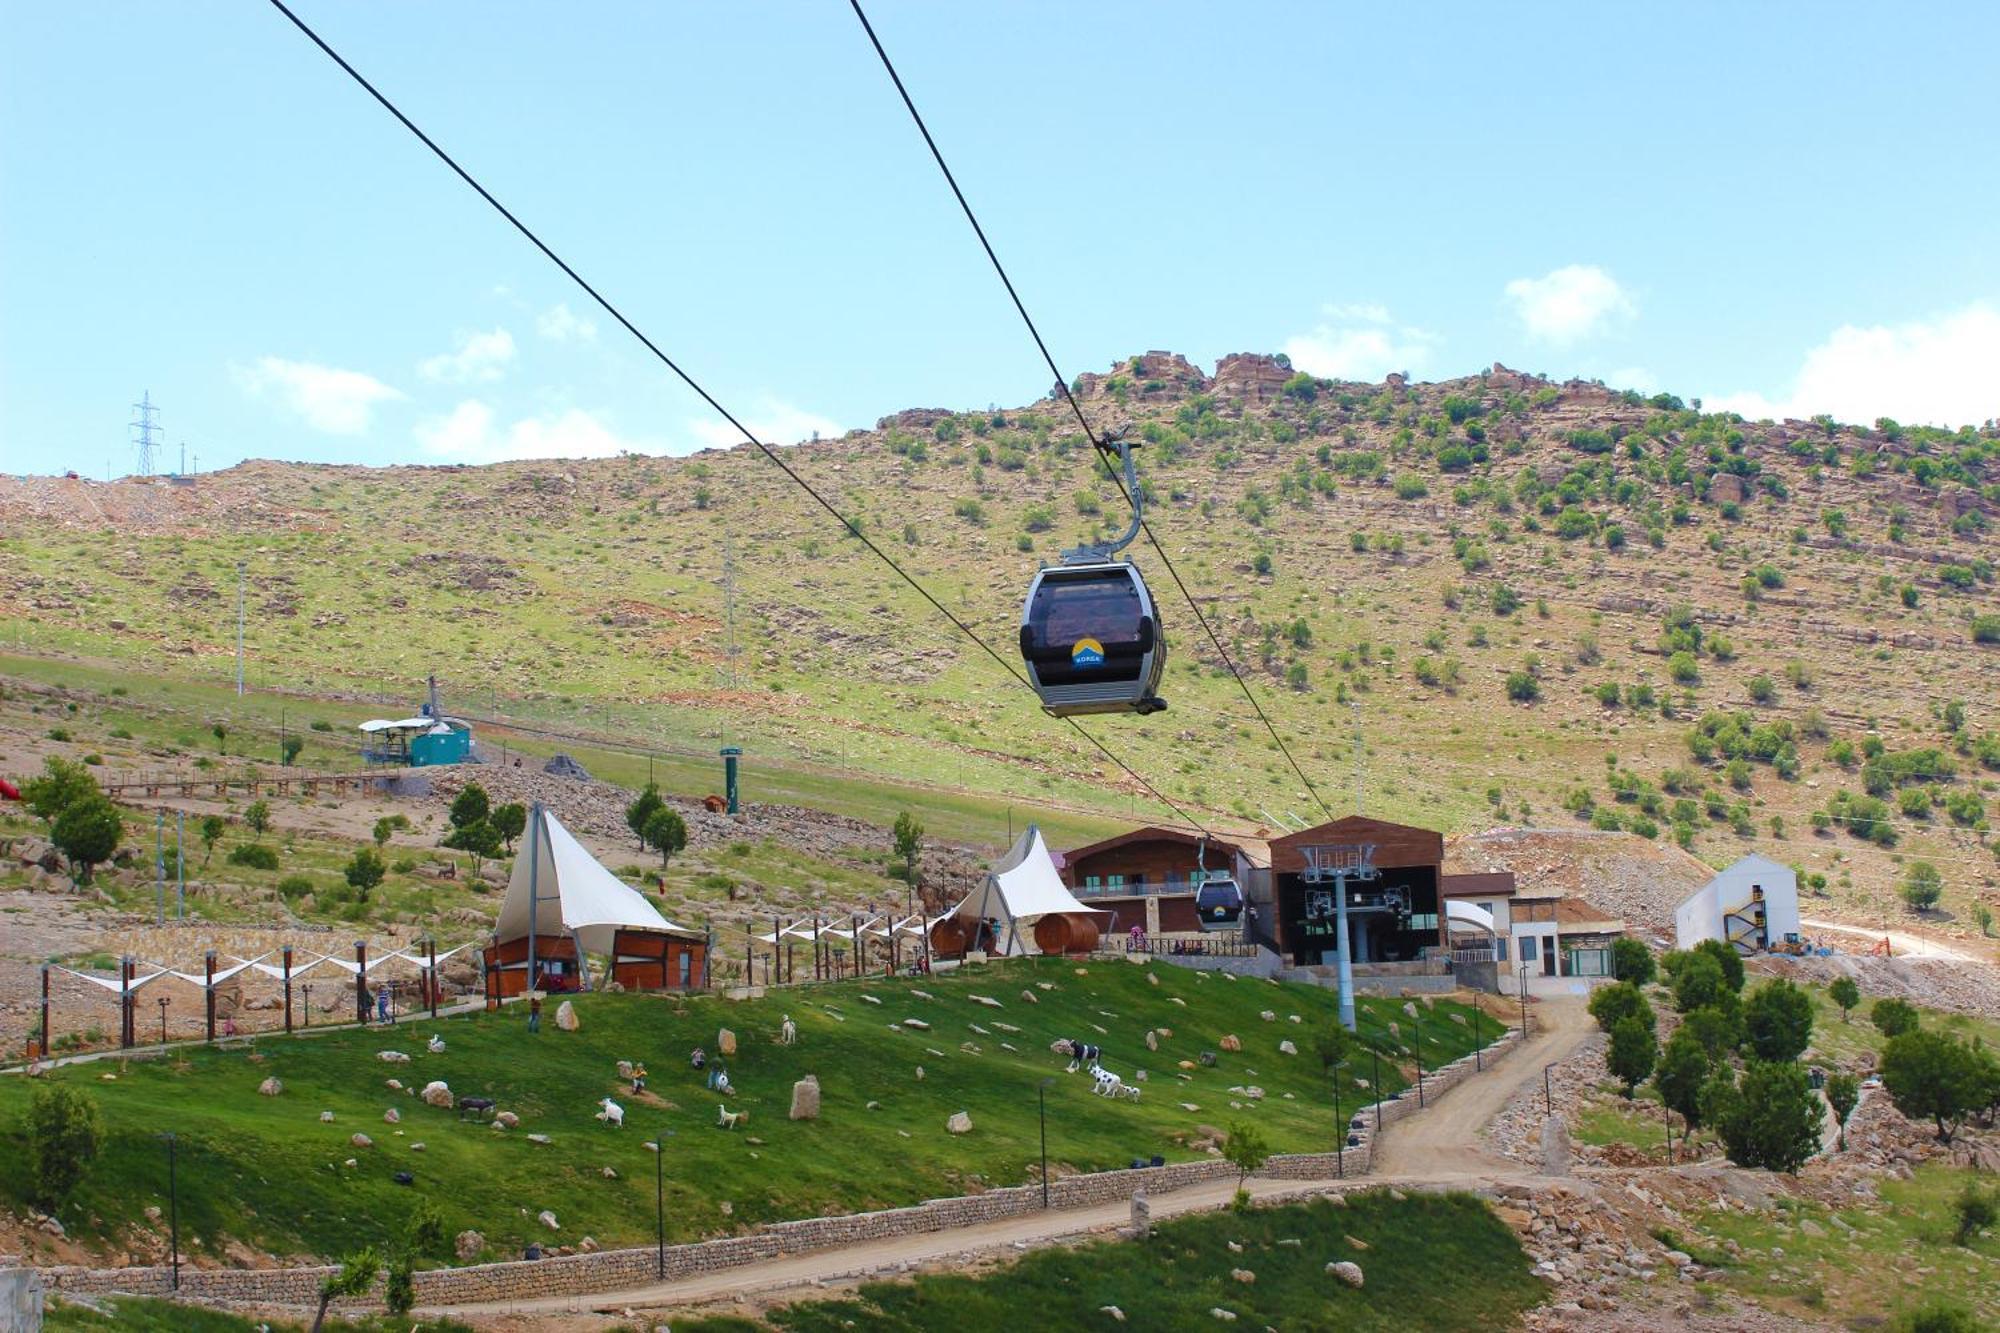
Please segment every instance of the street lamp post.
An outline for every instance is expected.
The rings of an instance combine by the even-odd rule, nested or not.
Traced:
[[[160,1009],[161,1031],[161,1044],[163,1048],[167,1043],[167,1011],[170,1001],[169,997],[162,995],[157,1000]]]
[[[664,1140],[674,1132],[663,1127],[656,1139],[655,1145],[656,1153],[656,1271],[659,1280],[664,1280],[664,1196],[663,1191],[664,1169]]]
[[[1416,1037],[1414,1045],[1418,1083],[1419,1106],[1422,1110],[1425,1105],[1424,1069],[1422,1052],[1423,1026],[1422,1016],[1423,1010],[1419,1007],[1416,1018]]]
[[[1553,1068],[1553,1064],[1545,1065],[1544,1072],[1545,1104],[1545,1114],[1552,1114],[1552,1095],[1550,1077],[1550,1072]]]
[[[1374,1096],[1375,1126],[1378,1133],[1382,1128],[1381,1101],[1380,1057],[1379,1050],[1371,1048],[1371,1059],[1373,1067],[1372,1089]]]
[[[1340,1094],[1340,1066],[1335,1066],[1333,1070],[1333,1095],[1337,1134],[1336,1146],[1337,1168],[1337,1177],[1344,1179],[1344,1156],[1348,1135],[1348,1127],[1342,1110]]]
[[[311,983],[302,983],[304,1006],[304,1027],[309,1029],[311,1018],[310,993],[312,988]]]
[[[1524,1043],[1528,1036],[1528,1018],[1526,1002],[1526,990],[1529,965],[1523,960],[1518,970],[1517,994],[1521,1010],[1521,1033]]]
[[[1040,1134],[1042,1206],[1045,1211],[1050,1207],[1046,1128],[1046,1090],[1055,1081],[1052,1076],[1042,1079],[1038,1086],[1038,1115]]]

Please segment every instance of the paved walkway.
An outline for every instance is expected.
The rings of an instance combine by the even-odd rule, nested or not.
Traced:
[[[1833,932],[1852,938],[1856,937],[1873,943],[1887,937],[1897,958],[1937,958],[1968,962],[1983,961],[1975,955],[1925,936],[1897,930],[1865,927],[1815,918],[1801,918],[1801,927],[1809,930]]]
[[[1020,1250],[1129,1224],[1129,1200],[1075,1209],[1034,1213],[957,1229],[890,1238],[804,1254],[620,1292],[418,1309],[419,1316],[489,1317],[513,1314],[615,1314],[624,1309],[678,1307],[835,1282],[889,1269],[1002,1250]],[[1468,1079],[1415,1115],[1386,1127],[1375,1148],[1375,1170],[1354,1180],[1299,1181],[1252,1179],[1247,1186],[1255,1198],[1310,1197],[1361,1183],[1372,1185],[1449,1183],[1466,1186],[1529,1178],[1524,1166],[1476,1147],[1476,1134],[1524,1084],[1540,1078],[1543,1065],[1560,1060],[1588,1035],[1592,1025],[1581,998],[1540,1001],[1533,1011],[1530,1040],[1488,1072]],[[1153,1219],[1222,1208],[1234,1195],[1235,1182],[1224,1179],[1148,1196]]]

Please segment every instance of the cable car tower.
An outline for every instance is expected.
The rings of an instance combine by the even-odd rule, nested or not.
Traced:
[[[1316,915],[1311,900],[1314,889],[1331,884],[1333,900],[1331,904],[1336,920],[1339,1021],[1350,1033],[1356,1029],[1349,926],[1348,883],[1376,880],[1380,873],[1372,860],[1374,844],[1309,845],[1300,849],[1306,862],[1301,878],[1308,887],[1308,915]]]

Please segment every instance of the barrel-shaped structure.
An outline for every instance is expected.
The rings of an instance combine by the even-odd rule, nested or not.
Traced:
[[[1094,950],[1100,938],[1100,928],[1094,916],[1078,913],[1051,913],[1038,918],[1033,929],[1033,936],[1038,950],[1045,955],[1087,954]]]
[[[967,950],[969,942],[968,932],[964,924],[956,917],[946,917],[932,925],[930,936],[931,951],[935,955],[943,957],[955,957],[963,955]]]

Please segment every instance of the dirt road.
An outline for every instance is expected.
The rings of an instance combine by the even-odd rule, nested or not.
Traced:
[[[1834,932],[1852,938],[1860,938],[1873,943],[1887,937],[1896,957],[1917,958],[1941,958],[1959,961],[1982,961],[1973,954],[1927,937],[1901,931],[1857,926],[1813,918],[1801,918],[1801,927],[1810,930]]]
[[[1530,1040],[1493,1071],[1467,1081],[1417,1115],[1386,1127],[1375,1148],[1372,1176],[1415,1181],[1449,1181],[1521,1174],[1521,1165],[1482,1148],[1478,1134],[1526,1083],[1541,1079],[1543,1067],[1565,1058],[1591,1033],[1592,1022],[1581,997],[1550,997],[1539,1002],[1533,1012]]]

